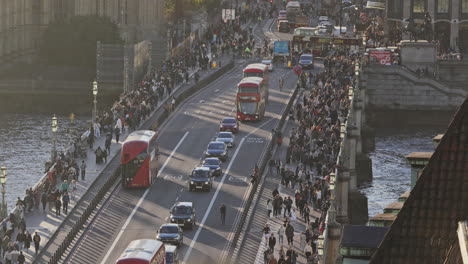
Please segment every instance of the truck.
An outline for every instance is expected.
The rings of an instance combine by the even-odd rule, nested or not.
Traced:
[[[274,62],[283,60],[285,57],[289,57],[290,55],[289,46],[289,42],[287,41],[276,41],[274,42],[273,53],[273,60],[276,61]]]
[[[296,16],[295,20],[295,24],[294,26],[295,28],[300,27],[308,27],[309,25],[309,18],[307,16],[301,15],[300,16]]]
[[[297,1],[289,1],[286,7],[287,19],[288,19],[291,26],[294,26],[296,20],[296,16],[298,16],[302,15],[301,7],[299,2]]]

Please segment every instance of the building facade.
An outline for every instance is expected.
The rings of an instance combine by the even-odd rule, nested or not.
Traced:
[[[93,15],[106,16],[116,23],[121,31],[122,38],[129,43],[135,43],[144,40],[153,40],[157,39],[158,34],[162,34],[161,30],[161,26],[164,22],[164,1],[160,0],[156,1],[152,0],[69,0],[72,7],[73,13],[70,15]]]
[[[34,52],[38,47],[42,31],[46,28],[49,23],[55,19],[56,15],[54,11],[55,0],[0,0],[0,63],[14,59]]]
[[[20,58],[31,59],[30,55],[37,51],[42,34],[49,24],[56,19],[69,17],[75,15],[92,15],[107,16],[119,26],[123,38],[129,43],[133,43],[148,39],[153,41],[161,32],[161,26],[164,22],[164,0],[153,0],[0,0],[0,64]]]
[[[450,48],[457,51],[468,51],[468,0],[386,0],[386,19],[388,28],[390,32],[401,32],[411,15],[414,19],[416,24],[423,23],[425,13],[428,12],[432,20],[432,27],[434,34],[434,39],[438,41],[442,50],[446,50]]]

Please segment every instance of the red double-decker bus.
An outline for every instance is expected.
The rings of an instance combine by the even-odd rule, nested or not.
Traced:
[[[158,151],[156,136],[156,132],[148,130],[133,131],[124,142],[122,146],[121,155],[121,162],[120,160],[121,167],[122,185],[125,187],[149,187],[156,178],[158,171],[157,163]]]
[[[268,86],[269,78],[269,73],[268,66],[264,64],[260,63],[253,63],[255,64],[250,64],[244,68],[243,73],[243,78],[250,77],[258,77],[263,78],[266,85]]]
[[[264,79],[259,77],[248,77],[241,80],[238,85],[236,102],[237,110],[237,119],[241,121],[251,120],[253,121],[262,119],[265,113],[266,105],[268,101],[268,94],[269,96],[268,87],[266,84]]]
[[[156,240],[150,239],[141,239],[139,240],[135,240],[131,242],[116,262],[116,264],[165,264],[166,260],[165,245],[161,242]]]

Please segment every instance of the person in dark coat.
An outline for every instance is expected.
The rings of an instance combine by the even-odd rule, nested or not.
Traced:
[[[271,252],[274,252],[274,250],[276,243],[276,239],[273,233],[274,232],[272,232],[269,238],[269,250],[270,248]]]
[[[59,197],[57,197],[55,201],[55,207],[56,215],[57,217],[61,215],[61,208],[62,204]]]
[[[37,232],[35,232],[35,234],[33,238],[34,245],[35,247],[35,251],[36,255],[38,254],[40,242],[41,240],[41,238]]]
[[[68,214],[68,203],[69,205],[70,198],[68,194],[68,192],[67,193],[66,191],[62,197],[63,210],[64,214]]]
[[[21,250],[20,253],[17,258],[18,264],[24,264],[25,262],[25,257],[22,252]]]
[[[47,194],[46,190],[45,192],[44,190],[43,193],[41,195],[41,199],[43,210],[44,213],[47,205],[47,203],[48,199]]]
[[[288,224],[286,227],[285,232],[286,238],[287,236],[288,245],[293,245],[294,231],[294,227],[293,229],[292,225]]]
[[[25,248],[28,252],[31,245],[32,239],[32,237],[29,231],[27,230],[25,234],[24,248]]]

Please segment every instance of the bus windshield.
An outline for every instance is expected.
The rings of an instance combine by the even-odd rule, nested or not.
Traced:
[[[255,114],[257,109],[257,102],[239,102],[239,111],[245,114]]]
[[[258,92],[258,87],[238,87],[238,93],[252,93],[257,94]]]

